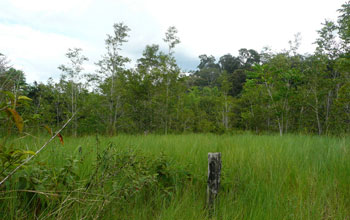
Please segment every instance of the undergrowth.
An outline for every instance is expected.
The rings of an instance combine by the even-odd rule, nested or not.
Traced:
[[[64,160],[64,166],[57,166],[46,161],[38,161],[30,164],[24,169],[19,172],[1,188],[2,201],[0,219],[63,219],[73,217],[79,219],[126,219],[129,208],[134,206],[141,200],[153,209],[157,210],[159,198],[165,204],[170,202],[172,196],[194,179],[184,168],[169,166],[169,160],[165,154],[155,155],[145,155],[141,152],[131,149],[122,149],[110,142],[102,151],[96,152],[96,156],[90,169],[83,177],[79,175],[79,168],[92,152],[83,153],[80,148],[77,155],[60,158]]]
[[[350,219],[350,140],[347,136],[341,138],[294,135],[279,136],[267,135],[256,136],[248,134],[232,135],[189,134],[187,135],[121,135],[114,137],[103,137],[89,136],[77,138],[67,137],[63,147],[57,139],[44,151],[8,180],[0,189],[0,219]],[[210,218],[206,209],[207,152],[222,152],[222,179],[215,214]],[[18,146],[22,146],[23,150],[36,150],[44,143],[45,137],[28,137],[16,141]]]

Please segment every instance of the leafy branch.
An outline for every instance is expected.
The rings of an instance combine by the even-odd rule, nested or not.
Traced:
[[[15,173],[19,169],[27,163],[34,157],[44,149],[56,136],[60,137],[61,140],[62,136],[61,137],[60,133],[70,122],[74,117],[76,114],[75,112],[70,119],[52,136],[45,144],[32,155],[25,160],[12,171],[0,182],[0,186]]]

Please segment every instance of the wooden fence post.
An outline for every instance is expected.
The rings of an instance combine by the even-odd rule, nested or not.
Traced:
[[[219,187],[220,183],[221,165],[221,153],[208,153],[208,171],[207,192],[207,203],[209,210],[210,216],[214,210],[215,212],[215,200],[218,194]]]

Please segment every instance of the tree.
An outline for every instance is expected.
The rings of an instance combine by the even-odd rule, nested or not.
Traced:
[[[308,67],[305,72],[306,76],[305,88],[304,92],[306,93],[304,100],[306,101],[307,107],[311,109],[311,113],[310,118],[316,119],[311,123],[316,125],[317,131],[319,135],[323,134],[328,128],[329,115],[330,107],[330,102],[332,87],[329,80],[327,76],[328,73],[327,68],[327,56],[317,55],[319,56],[311,56],[305,61],[308,62]]]
[[[218,62],[222,71],[226,71],[228,74],[232,73],[236,70],[241,68],[241,61],[239,57],[235,57],[230,54],[225,54],[227,55],[224,55],[219,58],[219,62]]]
[[[229,122],[230,104],[230,100],[229,96],[230,86],[231,86],[229,81],[228,80],[228,75],[226,71],[224,71],[220,78],[221,84],[221,91],[223,99],[222,119],[222,123],[226,131],[228,131],[229,126]]]
[[[249,49],[243,48],[239,50],[239,58],[244,69],[248,69],[255,64],[259,64],[260,62],[260,57],[259,53],[252,49]]]
[[[271,113],[272,118],[277,124],[278,129],[281,136],[288,131],[290,120],[289,122],[290,114],[290,105],[289,103],[291,99],[296,92],[296,87],[294,85],[301,80],[302,75],[298,68],[293,68],[291,65],[291,58],[285,54],[276,54],[269,62],[262,65],[255,65],[250,73],[248,82],[246,83],[247,87],[243,96],[251,97],[250,92],[255,93],[254,84],[256,89],[263,92],[263,96],[266,101],[264,105]],[[267,119],[268,128],[270,124],[270,118]],[[255,104],[251,103],[251,107]]]
[[[100,68],[98,72],[101,74],[100,88],[105,96],[107,103],[108,107],[107,118],[107,129],[108,133],[112,135],[116,134],[117,130],[117,121],[120,116],[124,114],[123,107],[123,89],[122,85],[125,78],[125,71],[124,67],[126,63],[130,61],[129,58],[120,55],[121,48],[124,43],[127,42],[128,33],[131,29],[123,23],[117,23],[113,25],[114,30],[113,35],[107,35],[107,39],[105,41],[107,51],[103,58],[97,64]]]
[[[9,62],[6,56],[1,53],[0,54],[0,74],[1,74],[5,72],[9,69]]]
[[[220,76],[221,71],[220,68],[219,64],[216,63],[216,60],[214,56],[208,56],[204,54],[199,56],[200,62],[201,63],[197,66],[198,70],[193,73],[192,76],[194,83],[195,86],[206,87],[204,86],[214,87],[219,85],[218,79]]]
[[[24,92],[25,88],[26,90],[27,85],[25,77],[24,72],[20,70],[18,70],[12,67],[8,68],[8,69],[5,67],[7,70],[0,73],[0,89],[5,91],[10,91],[15,94],[16,94],[19,92]]]
[[[232,96],[237,96],[241,91],[246,78],[246,75],[242,65],[241,60],[239,57],[235,57],[230,54],[227,54],[219,58],[219,62],[221,69],[221,71],[226,73],[227,75],[227,81],[230,85],[230,89],[227,93]]]
[[[64,91],[66,95],[70,95],[70,110],[72,116],[77,113],[78,106],[81,90],[83,89],[80,81],[82,76],[80,75],[83,70],[83,63],[89,59],[81,54],[82,48],[72,48],[74,49],[69,49],[65,56],[69,59],[69,63],[66,65],[60,65],[58,68],[64,73],[61,76],[61,83],[65,85]],[[76,115],[73,120],[72,133],[73,136],[77,136],[78,122],[78,115]],[[68,81],[64,80],[68,77]]]
[[[169,55],[172,55],[174,51],[172,50],[174,49],[176,45],[180,43],[180,40],[178,36],[177,35],[178,32],[175,26],[170,26],[167,30],[165,34],[165,38],[163,39],[168,45],[168,51]]]
[[[161,67],[164,60],[163,58],[165,54],[159,51],[159,45],[147,45],[143,52],[143,56],[137,61],[137,66],[136,71],[132,72],[129,78],[129,91],[131,96],[130,100],[132,105],[133,117],[138,129],[143,132],[147,132],[152,131],[157,128],[160,124],[158,122],[159,118],[155,113],[157,109],[161,109],[164,107],[163,103],[156,102],[156,96],[161,94],[157,93],[160,91],[162,81],[161,72]]]
[[[175,35],[178,33],[177,29],[173,26],[172,26],[168,28],[168,29],[163,40],[168,44],[168,55],[163,57],[164,58],[163,62],[162,69],[163,74],[162,74],[164,82],[165,82],[165,87],[166,93],[165,100],[164,129],[165,134],[169,133],[168,132],[169,120],[169,104],[171,97],[170,91],[171,87],[175,87],[177,82],[180,71],[178,66],[177,66],[175,58],[173,55],[175,46],[180,43],[179,37]]]
[[[338,18],[338,31],[340,39],[342,39],[343,43],[342,44],[342,49],[344,49],[348,54],[350,51],[350,7],[350,1],[348,1],[344,3],[338,11],[339,12],[341,13],[339,17]]]
[[[317,38],[315,43],[317,44],[316,53],[328,56],[330,60],[335,60],[342,53],[341,48],[341,44],[339,40],[338,33],[338,28],[337,26],[334,22],[327,20],[322,24],[323,26],[320,31],[319,29],[318,31],[319,37]]]

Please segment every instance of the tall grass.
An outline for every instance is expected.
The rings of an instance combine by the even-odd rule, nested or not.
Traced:
[[[47,189],[43,189],[45,202],[39,213],[28,211],[29,207],[23,206],[20,200],[25,192],[18,192],[18,178],[26,172],[21,171],[8,182],[6,192],[0,192],[0,219],[23,219],[30,218],[53,219],[73,218],[132,219],[207,219],[208,214],[205,208],[207,168],[207,152],[222,152],[222,180],[216,212],[212,219],[350,219],[350,139],[312,136],[288,135],[283,137],[275,136],[257,136],[246,134],[236,135],[189,134],[188,135],[152,135],[142,136],[121,135],[114,137],[89,136],[78,138],[66,138],[64,147],[56,142],[38,156],[32,166],[39,161],[50,167],[62,168],[68,163],[67,158],[73,157],[78,160],[76,173],[79,177],[75,187],[83,188],[96,169],[97,152],[102,152],[112,143],[117,152],[135,152],[134,156],[140,160],[149,160],[149,164],[162,157],[172,178],[169,190],[165,187],[160,187],[158,182],[151,182],[142,192],[134,193],[129,197],[124,195],[123,199],[116,198],[113,203],[102,202],[109,199],[102,195],[93,197],[85,195],[83,190],[73,189],[66,189],[66,193],[60,193],[58,198],[49,194]],[[20,139],[20,146],[34,150],[46,140],[42,138]],[[96,188],[95,193],[107,195],[114,186],[105,185],[103,189]],[[122,176],[114,182],[123,181]],[[109,207],[99,212],[102,206]],[[9,188],[16,192],[9,193]]]

